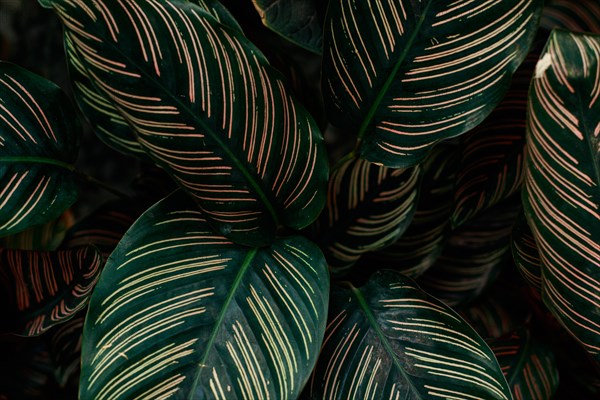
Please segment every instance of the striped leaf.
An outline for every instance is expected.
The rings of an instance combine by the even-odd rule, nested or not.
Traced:
[[[12,250],[0,249],[0,303],[5,314],[0,323],[0,331],[13,333],[26,336],[33,336],[41,334],[51,327],[67,320],[86,305],[91,291],[99,275],[102,257],[95,247],[82,247],[77,249],[51,252]]]
[[[503,100],[482,124],[463,136],[461,144],[461,164],[457,178],[452,215],[452,226],[457,227],[472,219],[473,217],[514,194],[520,189],[524,176],[524,157],[527,95],[530,82],[543,45],[542,40],[536,40],[531,51],[514,75],[510,88]]]
[[[548,400],[552,399],[558,387],[559,376],[554,354],[547,345],[533,337],[528,330],[523,329],[494,340],[488,342],[497,359],[508,382],[515,400]]]
[[[600,360],[600,159],[598,135],[600,131],[600,36],[555,31],[551,35],[536,69],[529,96],[527,143],[529,156],[523,198],[524,210],[539,250],[542,267],[542,295],[544,302],[561,323],[577,338],[596,359]]]
[[[420,168],[416,167],[407,170],[382,167],[360,159],[352,159],[344,162],[332,172],[329,183],[327,204],[319,219],[317,242],[323,250],[331,271],[334,275],[342,275],[366,253],[392,244],[405,231],[413,216],[416,206]]]
[[[329,283],[326,263],[318,247],[300,236],[276,240],[270,247],[250,248],[234,244],[212,231],[190,197],[179,190],[144,213],[129,230],[109,260],[92,297],[84,329],[80,399],[181,398],[192,399],[295,398],[308,378],[316,360],[325,329]]]
[[[600,5],[597,0],[553,0],[548,2],[544,8],[540,22],[540,26],[550,31],[557,28],[564,29],[574,32],[581,32],[600,33]]]
[[[307,386],[307,397],[313,399],[439,399],[511,399],[510,391],[494,356],[483,340],[451,309],[419,289],[413,281],[396,272],[387,270],[375,273],[367,284],[359,288],[348,285],[333,289],[325,340],[317,366]]]
[[[59,325],[49,332],[50,336],[49,341],[49,354],[54,366],[54,376],[57,382],[60,387],[72,386],[76,386],[79,380],[80,368],[80,362],[82,342],[82,335],[86,309],[73,318],[65,323]]]
[[[453,231],[449,237],[441,254],[434,265],[425,272],[418,280],[419,284],[424,290],[452,306],[464,305],[478,297],[497,277],[499,273],[508,263],[510,259],[510,235],[520,209],[519,198],[515,196],[491,209],[457,230]]]
[[[12,64],[0,62],[0,236],[15,233],[57,218],[76,200],[78,192],[73,171],[73,163],[77,155],[80,132],[78,121],[66,95],[57,86],[41,77]]]
[[[449,200],[453,193],[458,163],[456,146],[448,142],[435,147],[422,164],[423,174],[418,200],[414,216],[407,229],[393,245],[378,251],[366,254],[357,269],[366,269],[370,266],[376,265],[380,267],[396,270],[412,278],[417,278],[433,265],[441,253],[446,239],[449,233],[450,213],[452,209],[452,204]]]
[[[321,211],[326,195],[327,163],[320,133],[313,119],[289,94],[280,75],[240,31],[218,22],[214,16],[196,4],[179,0],[97,1],[89,4],[68,0],[41,0],[42,4],[53,7],[64,24],[68,54],[74,54],[96,89],[104,95],[134,131],[137,141],[146,153],[194,197],[212,225],[222,234],[242,244],[265,245],[272,240],[279,224],[298,229],[309,225]]]
[[[462,134],[482,121],[501,99],[508,88],[512,74],[525,57],[535,32],[543,0],[487,0],[474,3],[470,0],[448,1],[412,1],[404,0],[366,1],[334,0],[330,2],[324,29],[323,90],[329,119],[332,124],[357,132],[359,140],[358,152],[361,157],[391,167],[408,167],[419,163],[436,142]]]
[[[536,242],[530,227],[527,222],[525,215],[521,213],[518,218],[511,235],[511,250],[514,261],[524,279],[534,290],[537,295],[541,297],[542,277],[542,270],[540,257]]]
[[[69,209],[56,219],[48,222],[42,225],[36,226],[9,236],[0,239],[0,246],[4,248],[24,250],[36,250],[47,251],[56,250],[60,245],[68,229],[72,227],[74,223],[74,215]]]
[[[322,28],[319,19],[315,0],[251,0],[259,14],[264,25],[273,31],[291,42],[296,44],[312,52],[319,54],[322,52]]]

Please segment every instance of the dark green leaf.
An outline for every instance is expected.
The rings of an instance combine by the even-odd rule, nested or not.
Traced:
[[[0,323],[0,332],[9,332],[26,336],[39,335],[51,327],[67,320],[86,305],[91,291],[99,275],[102,257],[95,247],[82,247],[76,249],[52,252],[10,250],[0,249],[0,303],[5,314]]]
[[[597,0],[553,0],[548,2],[544,8],[540,22],[540,26],[549,31],[556,28],[565,29],[574,32],[583,32],[600,33],[600,5]]]
[[[75,112],[66,96],[57,86],[41,77],[12,64],[0,62],[0,236],[15,233],[57,218],[76,200],[78,192],[73,171],[73,166],[78,150],[80,131]]]
[[[542,266],[542,295],[544,302],[561,323],[577,338],[596,359],[600,360],[600,199],[600,35],[575,34],[563,31],[553,31],[537,66],[529,95],[527,138],[528,161],[523,200],[525,214],[539,250]]]
[[[212,231],[190,197],[179,191],[154,206],[141,216],[127,233],[108,261],[92,297],[84,329],[80,399],[128,399],[148,396],[192,399],[295,398],[308,378],[316,360],[325,329],[329,284],[326,262],[317,246],[300,236],[276,240],[270,247],[250,248],[234,244]]]
[[[71,211],[67,210],[58,218],[42,225],[36,226],[20,232],[5,237],[0,240],[1,247],[10,249],[52,251],[57,249],[62,241],[66,232],[74,223],[74,217]]]
[[[68,54],[74,54],[94,86],[132,127],[143,150],[193,196],[213,226],[222,234],[242,244],[263,245],[271,242],[279,225],[300,229],[310,224],[320,213],[326,197],[327,162],[320,132],[311,116],[290,96],[280,75],[240,31],[218,22],[214,16],[198,5],[178,0],[108,1],[85,4],[63,0],[42,0],[54,8],[64,24]]]
[[[50,357],[54,366],[54,376],[59,386],[64,387],[68,385],[76,386],[79,380],[81,355],[82,337],[86,308],[81,313],[68,321],[59,325],[49,332],[50,337],[49,352]]]
[[[378,271],[364,287],[356,288],[349,284],[332,291],[326,339],[316,368],[307,387],[308,397],[314,399],[435,399],[511,399],[510,391],[494,356],[489,348],[470,326],[448,307],[419,289],[413,281],[394,271]]]
[[[330,2],[324,35],[323,90],[330,123],[356,131],[360,141],[358,151],[361,157],[391,167],[410,167],[420,162],[436,142],[460,135],[477,125],[490,113],[509,87],[511,75],[525,57],[535,32],[543,0],[489,0],[474,2],[386,0],[381,2],[336,0]]]
[[[542,270],[540,256],[535,239],[525,216],[522,212],[518,218],[516,224],[514,225],[511,237],[511,249],[514,261],[524,279],[535,291],[541,297],[542,275]]]
[[[416,206],[420,168],[417,167],[405,170],[382,167],[360,159],[353,159],[345,162],[332,172],[329,183],[327,204],[319,219],[317,242],[323,250],[332,273],[337,275],[344,274],[364,253],[382,248],[391,244],[404,232],[411,220]]]

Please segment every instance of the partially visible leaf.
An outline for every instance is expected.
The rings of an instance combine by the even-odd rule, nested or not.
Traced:
[[[290,41],[306,49],[319,54],[322,52],[322,28],[318,16],[316,4],[316,0],[252,0],[254,5],[259,14],[264,25],[273,31]]]
[[[49,332],[50,336],[49,343],[49,354],[54,366],[54,376],[60,387],[65,387],[68,385],[77,385],[79,379],[81,355],[82,337],[85,315],[85,308],[83,312],[66,322],[59,325]]]
[[[395,243],[388,247],[365,255],[361,264],[355,269],[371,269],[375,265],[381,268],[394,269],[412,278],[417,278],[433,265],[441,253],[446,239],[449,233],[450,213],[452,209],[452,203],[448,200],[452,196],[458,164],[455,145],[448,142],[435,147],[422,164],[423,174],[419,191],[419,197],[414,216],[407,229]]]
[[[271,242],[279,225],[300,229],[311,224],[323,208],[328,170],[322,138],[314,120],[296,100],[291,97],[279,72],[272,68],[256,47],[238,30],[218,22],[215,17],[197,4],[178,0],[166,2],[161,0],[125,1],[110,0],[86,4],[61,0],[40,0],[44,5],[52,7],[64,23],[68,54],[74,54],[94,86],[112,105],[134,130],[137,141],[148,155],[194,197],[212,225],[222,234],[245,245],[265,245]],[[148,32],[142,39],[140,32]]]
[[[561,323],[600,362],[600,130],[600,35],[575,34],[563,31],[553,31],[536,69],[536,73],[530,88],[527,133],[528,159],[523,202],[525,214],[539,250],[542,267],[542,300]]]
[[[2,247],[10,249],[29,250],[36,250],[47,251],[56,250],[62,241],[66,232],[74,223],[74,217],[71,211],[67,210],[56,219],[41,225],[33,227],[15,234],[4,237],[0,241]]]
[[[0,321],[0,332],[8,332],[26,336],[39,335],[51,327],[67,320],[86,305],[91,291],[98,278],[102,257],[95,247],[83,247],[73,250],[50,252],[13,250],[0,249],[0,304],[5,316]]]
[[[455,307],[466,304],[481,294],[498,275],[501,270],[510,261],[510,235],[520,209],[519,197],[513,197],[482,214],[478,217],[451,233],[440,256],[434,265],[421,276],[418,281],[422,288],[429,293],[442,300],[447,304]]]
[[[240,398],[295,398],[303,386],[315,364],[325,328],[329,286],[327,266],[321,252],[314,244],[299,236],[276,240],[270,247],[252,248],[234,244],[224,237],[214,233],[190,196],[179,190],[144,213],[129,230],[111,256],[93,293],[84,329],[80,399],[127,399],[152,395],[158,397],[235,399]]]
[[[535,291],[541,298],[542,276],[542,267],[539,253],[535,239],[526,219],[525,214],[521,213],[513,229],[511,237],[511,249],[514,261],[524,279]]]
[[[545,5],[540,22],[540,27],[550,30],[559,28],[575,32],[581,32],[600,33],[600,5],[597,0],[552,0]]]
[[[335,0],[330,2],[324,28],[323,90],[330,123],[357,133],[359,140],[357,151],[362,158],[391,167],[406,168],[420,163],[434,144],[442,140],[457,136],[473,128],[489,114],[502,98],[510,84],[510,77],[525,57],[534,36],[543,0],[486,0],[475,3],[471,1],[410,1],[406,0],[364,1]]]
[[[313,399],[432,399],[436,398],[457,399],[511,399],[510,391],[494,356],[490,349],[471,327],[447,306],[419,289],[413,281],[396,272],[387,270],[376,272],[365,286],[358,288],[347,284],[332,291],[326,336],[317,366],[306,389],[307,397]]]
[[[324,253],[333,274],[342,275],[366,253],[390,245],[400,237],[412,219],[416,206],[420,168],[417,167],[405,170],[382,167],[360,159],[352,159],[344,162],[332,172],[329,183],[327,204],[319,219],[317,241]]]
[[[79,137],[81,133],[75,111],[71,106],[67,97],[59,87],[41,77],[10,63],[0,62],[0,236],[15,233],[57,218],[76,200],[78,194],[73,165],[78,151]]]
[[[514,399],[519,400],[551,400],[558,388],[559,380],[559,375],[554,354],[546,344],[534,338],[528,330],[522,329],[500,338],[487,341],[496,357],[511,389]]]

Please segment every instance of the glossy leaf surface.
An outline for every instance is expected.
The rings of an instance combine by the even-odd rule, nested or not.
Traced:
[[[436,399],[440,398],[465,399],[479,398],[490,399],[511,399],[510,392],[492,352],[482,339],[451,309],[419,289],[413,281],[396,272],[387,270],[375,273],[367,284],[359,288],[347,284],[332,291],[328,326],[322,351],[316,368],[307,386],[308,397],[312,399],[349,399],[362,398],[385,399]]]
[[[530,332],[523,329],[494,340],[488,342],[497,359],[508,382],[515,400],[548,400],[552,399],[558,387],[559,381],[559,375],[554,354],[549,347],[532,336]]]
[[[510,84],[510,77],[525,57],[535,32],[543,1],[533,0],[486,0],[475,4],[471,1],[417,1],[407,0],[365,1],[335,0],[330,2],[324,28],[323,90],[329,119],[332,124],[357,131],[360,142],[358,152],[361,157],[391,167],[407,167],[420,163],[435,142],[462,134],[480,123],[501,99]]]
[[[78,192],[73,171],[78,149],[80,131],[75,112],[62,90],[51,82],[20,67],[4,62],[0,62],[0,236],[15,233],[57,218],[76,200]]]
[[[147,154],[193,196],[216,229],[237,242],[250,245],[265,245],[273,239],[276,228],[281,225],[299,229],[309,225],[321,211],[326,195],[327,163],[320,133],[312,117],[290,96],[280,75],[240,31],[218,22],[214,16],[198,5],[183,1],[146,0],[141,2],[109,0],[85,5],[67,0],[43,0],[42,4],[51,5],[64,23],[68,54],[74,54],[92,82],[134,130],[138,142]]]
[[[416,207],[420,171],[418,167],[405,170],[382,167],[361,159],[353,159],[345,162],[332,172],[329,183],[327,204],[319,219],[318,234],[318,243],[323,250],[333,274],[343,274],[366,252],[379,249],[391,244],[403,233],[410,223]]]
[[[325,329],[329,283],[326,263],[319,249],[303,237],[280,238],[269,247],[253,248],[237,245],[212,231],[190,197],[179,191],[152,207],[135,222],[111,256],[92,297],[84,330],[80,395],[81,399],[127,399],[147,396],[195,399],[278,398],[295,398],[308,378],[316,360]]]
[[[599,139],[600,125],[600,36],[554,31],[538,63],[530,91],[527,144],[529,155],[523,200],[525,213],[539,250],[542,266],[542,295],[544,302],[556,317],[586,348],[598,361],[600,356],[600,165]]]
[[[316,0],[252,0],[254,6],[258,12],[264,25],[288,40],[302,47],[315,53],[321,53],[322,49],[322,28],[318,16],[317,8],[315,4]]]
[[[26,336],[39,335],[51,327],[67,320],[86,305],[92,289],[98,278],[102,259],[100,253],[94,247],[82,247],[77,249],[52,252],[10,250],[0,249],[0,300],[5,316],[0,323],[0,330]]]

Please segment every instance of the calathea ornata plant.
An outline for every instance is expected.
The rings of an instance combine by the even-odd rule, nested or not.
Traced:
[[[38,9],[61,26],[69,85],[62,88],[11,59],[0,62],[0,294],[2,305],[0,352],[5,373],[0,378],[0,399],[415,399],[509,399],[594,398],[600,395],[600,35],[600,7],[595,1],[489,0],[383,0],[280,1],[140,0],[39,0]],[[103,162],[109,163],[121,153],[129,157],[122,167],[140,172],[126,192],[81,171],[89,131],[103,143]],[[118,196],[91,210],[80,195],[98,188]]]

